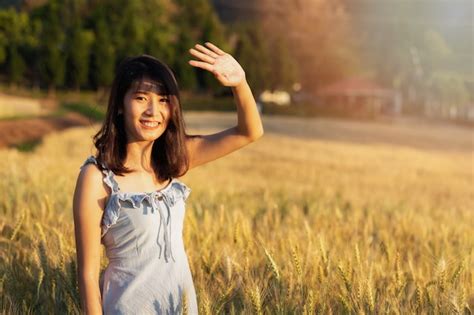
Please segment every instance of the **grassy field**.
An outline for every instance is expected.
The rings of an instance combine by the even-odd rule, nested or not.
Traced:
[[[40,101],[32,98],[6,95],[0,93],[0,119],[6,119],[14,117],[31,116],[35,116],[43,114],[45,111],[42,107]]]
[[[474,218],[474,175],[472,129],[407,121],[389,124],[320,119],[264,117],[266,135],[257,142],[223,158],[190,171],[182,180],[192,189],[187,205],[184,238],[197,292],[200,314],[342,314],[471,313],[474,307],[474,236],[472,229]],[[1,248],[0,313],[5,314],[66,314],[79,312],[75,272],[75,254],[71,205],[73,189],[80,165],[93,150],[91,139],[94,127],[84,127],[50,135],[31,154],[9,149],[0,150],[0,222]],[[236,119],[232,114],[185,113],[190,133],[205,133],[232,126]]]

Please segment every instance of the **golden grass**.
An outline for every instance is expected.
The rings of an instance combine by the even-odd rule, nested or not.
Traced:
[[[462,151],[425,150],[402,146],[286,137],[269,132],[259,141],[226,157],[192,170],[182,180],[193,190],[188,200],[184,239],[202,314],[242,314],[388,313],[392,314],[472,312],[474,300],[473,244],[474,198],[472,147]],[[73,189],[80,165],[92,151],[92,128],[78,128],[49,136],[35,152],[30,154],[9,150],[0,150],[0,213],[1,249],[0,312],[10,314],[45,313],[79,313],[71,206]]]

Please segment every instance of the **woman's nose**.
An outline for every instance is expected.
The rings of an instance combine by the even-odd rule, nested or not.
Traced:
[[[153,116],[157,115],[160,111],[160,103],[158,99],[153,98],[152,97],[148,103],[148,104],[146,112],[148,115]]]

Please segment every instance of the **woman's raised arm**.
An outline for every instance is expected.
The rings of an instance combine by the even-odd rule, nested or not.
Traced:
[[[211,43],[205,43],[206,47],[198,44],[194,48],[190,49],[190,53],[199,60],[192,60],[189,62],[192,66],[204,69],[212,73],[221,84],[232,88],[232,90],[237,108],[237,116],[238,121],[236,126],[214,134],[206,135],[196,135],[188,138],[186,143],[190,158],[190,169],[194,167],[211,161],[228,154],[256,140],[262,136],[264,132],[260,116],[251,90],[246,80],[244,71],[240,65],[230,54],[226,53]]]
[[[104,207],[105,201],[107,197],[107,191],[103,183],[101,171],[93,164],[88,164],[82,168],[77,180],[73,202],[73,209],[76,245],[78,274],[78,282],[82,308],[85,314],[102,314],[101,299],[99,284],[100,263],[101,253],[100,247],[101,233],[100,224]]]

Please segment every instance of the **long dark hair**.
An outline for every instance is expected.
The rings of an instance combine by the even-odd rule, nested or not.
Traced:
[[[100,130],[93,138],[97,153],[97,159],[115,174],[122,175],[132,171],[123,165],[127,154],[126,148],[127,140],[125,130],[123,110],[125,94],[134,83],[139,82],[145,78],[152,80],[159,89],[161,94],[168,96],[170,103],[170,110],[171,116],[165,131],[153,144],[151,156],[151,164],[158,179],[162,181],[175,177],[179,177],[185,174],[189,168],[189,160],[185,144],[186,135],[179,94],[178,85],[173,73],[169,67],[154,57],[147,55],[142,55],[135,57],[129,57],[122,61],[117,69],[116,74],[111,88],[105,120]]]

